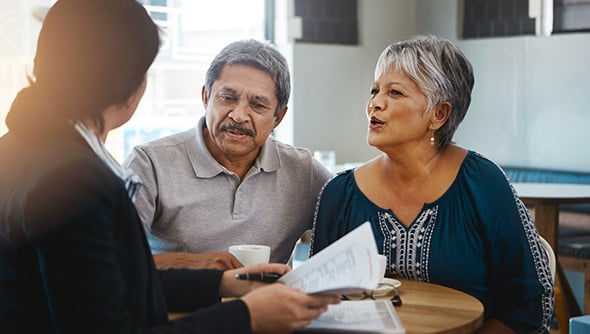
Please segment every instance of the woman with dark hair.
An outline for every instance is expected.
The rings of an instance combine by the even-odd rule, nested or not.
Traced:
[[[257,272],[286,273],[290,268],[281,264],[265,264],[228,271],[206,270],[177,270],[157,271],[133,200],[141,184],[139,178],[119,165],[103,146],[108,132],[127,122],[134,113],[146,87],[146,73],[158,52],[159,40],[158,29],[143,7],[134,0],[59,0],[49,11],[40,33],[31,84],[18,94],[7,117],[8,133],[0,139],[0,325],[3,333],[84,333],[187,332],[210,333],[288,332],[303,326],[326,310],[328,304],[338,302],[334,296],[311,296],[281,284],[266,284],[235,280],[236,273]],[[167,311],[195,311],[187,316],[169,323]],[[220,296],[243,297],[219,304]]]

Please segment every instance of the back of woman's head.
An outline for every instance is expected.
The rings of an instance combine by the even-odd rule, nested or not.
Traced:
[[[437,147],[442,149],[450,143],[455,132],[467,112],[471,99],[471,94],[474,84],[474,78],[472,66],[464,54],[452,42],[429,35],[425,36],[417,36],[411,39],[391,44],[383,50],[378,60],[375,70],[375,80],[393,66],[405,73],[422,89],[428,100],[427,110],[431,110],[437,103],[448,102],[452,105],[452,110],[448,120],[442,127],[435,132]]]
[[[39,35],[31,85],[21,91],[15,100],[7,119],[7,124],[10,130],[21,131],[32,135],[48,125],[85,119],[94,119],[99,127],[103,126],[102,112],[107,106],[124,101],[134,93],[142,82],[158,51],[160,41],[157,27],[147,13],[144,7],[134,0],[59,0],[48,12]]]

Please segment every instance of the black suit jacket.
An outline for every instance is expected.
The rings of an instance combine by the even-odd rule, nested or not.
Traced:
[[[250,322],[247,306],[240,300],[219,304],[218,290],[222,272],[211,270],[177,270],[157,271],[140,220],[121,180],[96,155],[72,127],[65,126],[52,136],[34,140],[26,140],[9,133],[0,139],[0,329],[1,333],[129,333],[134,332],[181,333],[250,333]],[[167,311],[186,311],[200,309],[186,317],[170,323],[167,319]]]

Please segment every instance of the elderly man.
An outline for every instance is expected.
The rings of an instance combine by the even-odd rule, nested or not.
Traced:
[[[142,178],[143,187],[138,196],[136,204],[150,240],[158,267],[201,267],[228,269],[242,266],[226,249],[233,244],[265,244],[271,246],[271,262],[287,262],[297,239],[307,230],[312,228],[315,204],[322,187],[333,174],[313,158],[309,150],[295,147],[280,142],[269,135],[284,118],[290,93],[290,76],[285,58],[271,45],[253,40],[245,40],[229,44],[213,60],[207,72],[205,85],[202,89],[202,99],[206,112],[195,128],[136,147],[125,162]]]

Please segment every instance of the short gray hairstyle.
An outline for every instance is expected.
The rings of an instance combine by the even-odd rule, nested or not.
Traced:
[[[213,83],[218,80],[221,72],[226,65],[246,65],[263,71],[269,74],[275,83],[275,94],[278,101],[278,105],[274,115],[278,115],[279,111],[287,105],[289,99],[291,86],[289,69],[285,57],[274,47],[271,44],[251,39],[232,42],[225,47],[215,56],[206,73],[205,87],[208,98],[209,97]]]
[[[471,100],[471,94],[474,84],[474,76],[472,66],[464,54],[449,40],[441,39],[431,35],[417,36],[410,39],[389,45],[380,55],[375,70],[375,79],[378,78],[392,66],[408,75],[421,89],[427,97],[428,103],[426,111],[431,110],[437,103],[449,102],[452,107],[449,118],[442,127],[435,131],[434,135],[437,149],[442,149],[451,143],[454,133],[463,119],[469,107]]]

